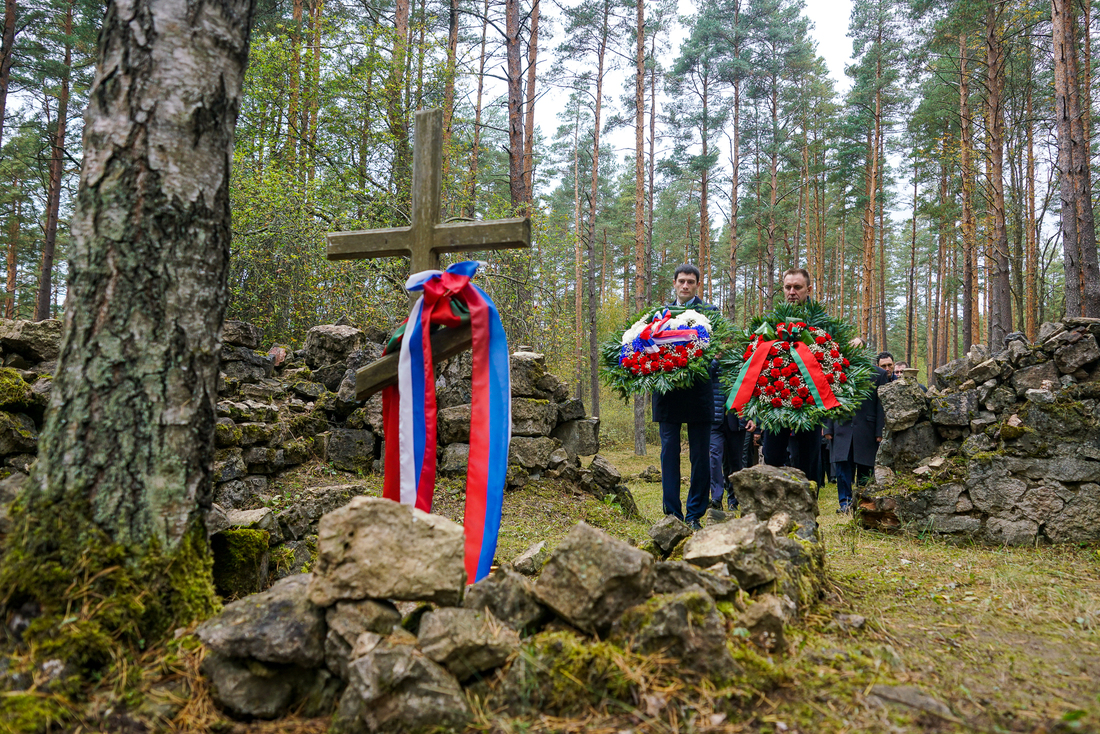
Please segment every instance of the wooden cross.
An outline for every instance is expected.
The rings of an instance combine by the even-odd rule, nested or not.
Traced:
[[[440,253],[522,248],[530,247],[530,218],[515,218],[483,222],[441,223],[442,133],[442,110],[434,109],[416,112],[413,163],[411,225],[407,227],[328,233],[328,260],[364,259],[407,255],[411,261],[411,273],[438,268]],[[392,354],[360,369],[357,374],[357,399],[363,400],[387,386],[397,382],[397,354]],[[431,335],[433,361],[441,361],[465,350],[472,345],[471,328],[467,324],[457,329],[440,329]]]

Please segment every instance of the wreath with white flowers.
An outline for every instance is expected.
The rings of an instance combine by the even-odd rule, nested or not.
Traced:
[[[605,383],[623,397],[651,392],[664,393],[688,387],[703,379],[710,379],[709,367],[711,362],[719,357],[732,334],[732,328],[715,308],[701,309],[690,307],[662,307],[648,309],[604,344],[601,350],[601,374]]]

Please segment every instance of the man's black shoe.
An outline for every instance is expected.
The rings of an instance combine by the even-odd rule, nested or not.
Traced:
[[[691,529],[693,532],[700,531],[704,528],[698,520],[694,520],[689,523]]]
[[[708,506],[711,509],[715,509],[720,510],[722,509],[721,500],[710,499]]]

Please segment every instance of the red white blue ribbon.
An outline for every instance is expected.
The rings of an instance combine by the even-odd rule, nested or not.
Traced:
[[[383,418],[386,443],[384,497],[431,512],[436,472],[436,413],[435,382],[430,339],[431,326],[459,327],[464,320],[451,309],[452,298],[467,307],[471,324],[473,368],[469,462],[467,476],[464,528],[466,537],[465,560],[468,583],[473,583],[489,574],[495,554],[501,516],[511,430],[511,399],[508,346],[499,314],[489,297],[470,281],[480,265],[473,260],[452,265],[444,272],[434,270],[413,274],[406,283],[407,290],[423,292],[410,312],[401,341],[397,385],[388,387],[383,391]]]

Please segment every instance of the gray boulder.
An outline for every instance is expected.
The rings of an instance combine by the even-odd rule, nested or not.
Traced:
[[[975,365],[967,374],[967,379],[972,380],[978,384],[1000,377],[1002,370],[1000,363],[995,359],[987,359]]]
[[[1054,355],[1054,361],[1059,370],[1063,373],[1069,374],[1100,359],[1100,348],[1095,337],[1090,333],[1075,342],[1067,344],[1057,349]]]
[[[325,615],[323,611],[310,602],[308,596],[309,574],[286,577],[266,591],[245,598],[227,605],[220,614],[202,624],[196,633],[206,646],[220,655],[232,658],[249,658],[268,663],[296,665],[305,668],[317,667],[324,662]]]
[[[558,404],[557,407],[558,415],[557,422],[562,423],[586,417],[583,402],[575,398],[569,398]]]
[[[529,577],[533,577],[538,575],[546,561],[549,557],[550,553],[546,546],[546,541],[540,541],[530,546],[512,561],[512,568],[519,573]]]
[[[546,374],[545,365],[545,359],[542,354],[531,352],[516,352],[511,355],[510,366],[511,389],[513,398],[517,397],[546,398],[551,396],[539,387],[539,383]]]
[[[344,361],[351,354],[362,346],[365,340],[362,331],[352,326],[320,325],[308,330],[302,350],[302,354],[308,366],[315,370],[323,366]]]
[[[599,450],[599,418],[584,418],[561,423],[552,431],[551,436],[559,440],[564,447],[573,455],[582,456],[595,455]]]
[[[535,588],[536,596],[565,620],[582,630],[599,633],[607,630],[623,611],[648,597],[652,588],[653,556],[580,521],[564,538],[545,565]]]
[[[732,474],[729,479],[733,493],[738,499],[742,513],[755,515],[759,521],[766,522],[774,515],[781,512],[789,514],[790,519],[800,526],[799,534],[810,538],[817,529],[818,503],[816,489],[800,470],[788,467],[777,467],[761,464]]]
[[[931,421],[934,425],[952,427],[963,426],[969,428],[969,423],[978,410],[978,399],[977,390],[968,390],[960,392],[936,396],[931,399]]]
[[[999,385],[990,390],[983,403],[986,410],[998,415],[1004,412],[1010,408],[1015,404],[1017,396],[1015,390],[1005,385]]]
[[[417,732],[445,728],[462,729],[472,716],[467,700],[454,676],[411,645],[394,642],[368,631],[360,637],[353,651],[353,658],[348,664],[348,685],[342,697],[332,729],[339,732]]]
[[[428,612],[421,618],[418,633],[418,647],[428,657],[443,666],[460,681],[465,681],[485,672],[501,666],[519,645],[519,636],[513,629],[502,624],[488,611],[465,608],[443,608]]]
[[[536,598],[530,582],[518,573],[506,567],[501,567],[482,580],[468,587],[463,602],[463,608],[490,611],[494,617],[523,635],[533,632],[539,623],[548,616],[548,611]]]
[[[930,422],[925,421],[896,434],[886,437],[880,445],[877,460],[878,464],[891,467],[895,472],[903,472],[919,466],[929,457],[933,456],[942,444],[938,434]]]
[[[1016,370],[1011,379],[1011,383],[1019,396],[1023,396],[1028,389],[1042,389],[1045,383],[1057,384],[1059,380],[1059,374],[1054,362],[1045,362],[1040,364]]]
[[[528,470],[541,471],[548,467],[551,455],[555,449],[559,447],[559,443],[553,439],[545,436],[535,437],[524,437],[514,436],[510,441],[508,464],[516,464]]]
[[[721,563],[742,588],[750,590],[774,580],[777,576],[774,561],[777,552],[774,537],[766,524],[750,514],[739,518],[707,527],[695,533],[685,546],[683,559],[687,562],[701,568],[708,568]]]
[[[512,402],[512,435],[533,437],[549,435],[557,421],[557,407],[547,399],[535,398],[513,397]]]
[[[28,416],[22,413],[16,413],[0,412],[0,455],[6,455],[30,452],[35,452],[37,448],[38,434],[33,420]]]
[[[437,436],[439,445],[446,445],[454,443],[468,443],[471,417],[471,407],[469,403],[439,409],[437,413]]]
[[[394,627],[401,625],[401,614],[391,602],[366,599],[352,602],[338,602],[326,611],[326,620],[328,627],[324,648],[326,666],[343,680],[348,678],[347,663],[356,642],[364,632],[371,632],[382,635],[387,635],[393,631]]]
[[[225,320],[222,329],[222,341],[226,344],[243,347],[252,350],[259,349],[264,334],[261,329],[253,325],[237,320]]]
[[[216,704],[236,717],[266,719],[280,718],[294,708],[303,716],[316,716],[329,712],[343,684],[323,668],[303,669],[295,666],[267,664],[249,659],[234,659],[212,652],[204,658],[200,670],[209,681],[212,696]]]
[[[612,490],[622,482],[622,475],[614,465],[602,455],[597,454],[592,460],[588,468],[591,472],[592,480],[595,484],[606,492]]]
[[[344,471],[355,472],[367,472],[372,468],[375,457],[375,435],[370,431],[366,430],[343,428],[332,428],[326,445],[325,458],[336,468]]]
[[[913,379],[900,379],[878,387],[878,393],[885,415],[887,429],[893,432],[901,431],[910,428],[922,419],[926,413],[928,402],[924,393]]]
[[[692,532],[690,528],[686,523],[672,515],[667,515],[649,529],[648,534],[655,544],[666,556],[685,539],[691,536]]]
[[[719,575],[710,571],[702,569],[682,561],[664,561],[654,564],[654,594],[675,594],[695,586],[702,588],[712,598],[718,601],[733,600],[738,592],[738,585],[731,577]]]
[[[764,594],[757,597],[741,615],[738,620],[738,626],[748,630],[751,639],[758,647],[769,652],[783,653],[787,648],[784,626],[788,616],[787,606],[777,596],[770,594]]]
[[[451,521],[386,499],[354,497],[346,506],[323,516],[319,524],[318,553],[309,593],[312,601],[319,606],[328,606],[339,600],[369,598],[432,602],[445,605],[458,604],[465,582],[464,553],[465,538],[462,527]]]
[[[444,447],[437,466],[437,471],[440,476],[447,477],[460,476],[466,474],[468,468],[470,449],[469,444],[463,443],[452,443]]]
[[[962,357],[946,364],[934,370],[935,386],[940,389],[951,388],[957,387],[967,380],[972,364],[968,357]]]
[[[230,510],[225,513],[229,527],[236,528],[263,530],[269,533],[272,544],[276,544],[282,539],[278,522],[270,508],[263,507],[258,509],[240,510]]]
[[[35,363],[56,360],[59,355],[62,321],[54,319],[47,319],[40,321],[10,320],[0,319],[0,343],[5,353],[15,352]]]
[[[1072,542],[1093,543],[1100,541],[1100,485],[1091,482],[1080,484],[1075,492],[1064,491],[1065,501],[1061,511],[1047,518],[1044,527],[1044,532],[1051,541],[1058,543]]]
[[[712,598],[701,588],[694,587],[674,594],[660,594],[642,604],[627,610],[615,624],[611,639],[633,651],[649,654],[659,653],[679,659],[682,667],[699,674],[722,676],[730,674],[736,666],[726,644],[726,630]]]

